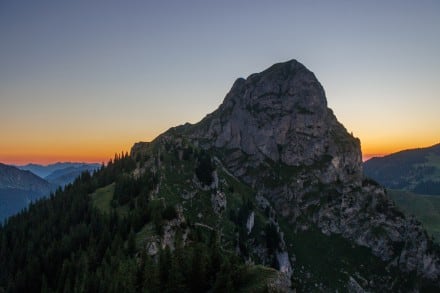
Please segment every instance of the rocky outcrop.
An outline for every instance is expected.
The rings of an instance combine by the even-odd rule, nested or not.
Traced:
[[[398,213],[390,200],[386,197],[382,188],[374,186],[362,186],[362,175],[360,142],[346,131],[327,106],[324,90],[313,74],[297,61],[293,60],[285,63],[276,64],[261,73],[251,75],[246,79],[238,79],[217,111],[209,115],[188,132],[189,136],[206,147],[234,150],[229,155],[222,158],[225,165],[232,173],[257,189],[263,191],[273,203],[276,210],[293,224],[300,215],[306,215],[310,222],[317,225],[324,233],[337,233],[361,245],[370,247],[375,255],[398,266],[405,271],[414,270],[430,279],[438,279],[440,272],[439,257],[430,253],[428,249],[428,240],[420,225],[404,218],[402,214]],[[311,206],[316,207],[314,214],[308,211]]]
[[[276,255],[278,266],[280,272],[285,273],[290,277],[292,273],[292,268],[290,262],[288,253],[285,251],[281,252],[277,252]]]
[[[280,273],[282,272],[276,274],[274,278],[272,278],[268,281],[267,288],[267,292],[273,293],[286,292],[284,293],[296,292],[296,290],[292,290],[291,287],[291,283],[289,277],[284,273]]]
[[[160,251],[160,249],[163,249],[168,246],[171,250],[175,250],[176,240],[176,234],[178,230],[182,233],[181,240],[182,241],[181,245],[185,245],[188,237],[189,229],[182,230],[181,225],[186,222],[185,218],[183,214],[183,210],[181,206],[176,206],[176,218],[169,220],[165,221],[163,225],[163,231],[162,235],[156,235],[152,236],[145,240],[145,244],[148,255],[152,256],[156,256]]]
[[[349,279],[347,286],[348,292],[355,293],[364,293],[366,292],[353,277],[350,276]]]
[[[215,189],[211,195],[211,202],[214,212],[218,214],[225,210],[226,208],[227,201],[225,193]]]
[[[403,272],[414,272],[418,275],[438,282],[440,274],[440,255],[431,249],[431,241],[418,223],[398,212],[381,187],[363,180],[359,140],[347,132],[328,107],[324,90],[312,72],[294,59],[288,62],[276,64],[260,73],[250,75],[247,79],[240,78],[236,81],[218,109],[194,125],[187,124],[173,128],[158,138],[166,140],[172,137],[185,138],[195,146],[214,151],[216,163],[224,168],[226,173],[246,183],[256,191],[256,205],[268,207],[288,221],[293,229],[307,229],[313,226],[318,227],[325,235],[337,234],[357,244],[370,248],[373,253],[391,266],[397,267]],[[140,153],[145,145],[136,144],[131,152]]]
[[[247,234],[250,234],[254,226],[255,217],[255,213],[252,211],[249,215],[247,219],[246,224]]]
[[[322,206],[315,215],[315,222],[325,234],[335,233],[340,234],[362,246],[370,247],[375,255],[407,272],[415,271],[422,274],[427,278],[434,280],[438,278],[440,266],[438,257],[431,248],[433,244],[419,222],[414,219],[407,219],[395,208],[393,203],[386,197],[385,190],[381,187],[364,183],[364,185],[360,190],[343,193],[340,200]]]
[[[217,148],[238,149],[246,156],[252,156],[252,161],[260,163],[268,159],[272,161],[290,166],[309,166],[322,161],[331,160],[327,174],[322,174],[322,178],[329,182],[339,180],[344,181],[361,180],[361,156],[359,140],[348,134],[343,126],[338,122],[333,113],[327,106],[324,90],[312,72],[308,70],[299,62],[293,60],[285,63],[276,64],[261,73],[251,75],[246,79],[238,79],[235,83],[218,110],[208,116],[190,130],[189,136],[198,140],[202,145],[205,138],[209,143],[208,147],[213,146]]]

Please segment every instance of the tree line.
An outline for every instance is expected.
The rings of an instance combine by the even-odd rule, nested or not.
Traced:
[[[0,292],[160,292],[205,292],[210,290],[214,292],[236,291],[244,282],[245,268],[241,259],[232,253],[223,251],[219,244],[218,235],[213,231],[209,237],[203,236],[198,227],[192,227],[186,245],[178,244],[172,252],[168,247],[160,250],[158,256],[152,257],[147,254],[145,247],[140,247],[136,240],[136,234],[148,223],[154,223],[159,234],[164,221],[177,217],[174,207],[167,206],[158,208],[149,201],[148,194],[157,185],[157,177],[148,171],[137,177],[128,175],[136,168],[136,161],[127,154],[120,154],[93,174],[85,173],[63,189],[58,189],[46,199],[39,200],[17,215],[10,218],[0,228]],[[90,194],[99,188],[106,186],[115,182],[115,190],[112,201],[112,209],[107,214],[93,205]],[[124,216],[117,212],[117,206],[130,205],[129,213]],[[210,171],[212,167],[206,161],[201,164],[200,171]]]

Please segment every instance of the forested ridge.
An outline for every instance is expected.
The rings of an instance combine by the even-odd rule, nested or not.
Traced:
[[[0,291],[9,292],[165,292],[183,292],[228,291],[237,289],[246,282],[246,269],[242,260],[230,252],[221,249],[216,231],[207,237],[205,233],[198,233],[197,226],[193,228],[188,236],[190,240],[188,246],[178,245],[172,252],[168,247],[161,250],[156,258],[150,257],[144,247],[137,247],[135,235],[146,223],[152,222],[160,233],[162,220],[176,215],[173,207],[151,206],[147,196],[143,196],[158,183],[154,174],[148,172],[136,178],[128,175],[136,166],[135,160],[126,154],[118,156],[92,175],[85,172],[71,184],[51,194],[49,198],[32,203],[29,208],[17,215],[10,218],[0,230]],[[115,190],[110,213],[104,213],[93,205],[90,194],[97,189],[108,185],[115,182]],[[128,214],[121,216],[114,208],[123,204],[128,204],[130,210]]]

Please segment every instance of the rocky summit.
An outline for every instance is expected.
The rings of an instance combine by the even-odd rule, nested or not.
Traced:
[[[221,217],[221,209],[226,210],[233,200],[230,180],[235,180],[249,188],[252,202],[243,225],[246,231],[251,232],[259,213],[266,215],[266,221],[275,227],[277,243],[274,250],[263,249],[266,243],[261,243],[258,236],[239,239],[236,250],[247,257],[248,261],[268,265],[272,259],[275,267],[289,277],[298,289],[322,291],[341,288],[351,291],[376,291],[415,290],[440,287],[440,257],[439,250],[416,219],[405,217],[388,197],[384,188],[363,176],[360,141],[348,132],[327,106],[325,91],[313,73],[296,60],[276,64],[261,72],[237,79],[219,108],[194,125],[188,124],[172,128],[149,143],[136,143],[130,152],[133,157],[150,157],[140,165],[139,170],[154,168],[159,174],[161,169],[160,158],[164,153],[175,152],[180,160],[188,150],[202,150],[210,155],[213,166],[211,185],[212,212]],[[200,193],[200,183],[188,180],[188,184],[178,192],[185,200]],[[162,172],[155,196],[164,195],[166,172]],[[188,209],[183,201],[183,216]],[[267,235],[267,230],[260,233]],[[200,212],[200,218],[205,216]]]

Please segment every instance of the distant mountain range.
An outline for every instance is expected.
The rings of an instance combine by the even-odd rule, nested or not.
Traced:
[[[7,165],[0,163],[0,189],[11,189],[28,190],[38,192],[47,192],[50,188],[50,184],[45,180],[41,178],[33,173],[29,171],[24,171],[17,168],[13,166]]]
[[[30,164],[23,166],[11,166],[0,163],[0,222],[23,209],[31,202],[48,195],[59,186],[64,186],[74,181],[82,172],[87,171],[91,172],[99,168],[101,164],[75,163],[64,162],[66,163],[57,163],[45,166],[34,164]]]
[[[94,163],[87,163],[65,162],[57,162],[57,163],[46,165],[33,164],[29,164],[21,166],[16,166],[22,170],[28,170],[42,178],[49,180],[47,181],[55,180],[55,181],[59,180],[58,177],[62,176],[66,177],[67,174],[73,174],[70,176],[75,176],[71,179],[75,179],[81,172],[86,170],[91,171],[98,169],[102,165]],[[69,183],[72,181],[68,181],[63,184]]]
[[[29,171],[24,171],[12,166],[6,165],[0,163],[0,222],[4,220],[5,218],[18,212],[29,204],[28,203],[41,197],[49,194],[53,187],[50,183]]]
[[[433,195],[440,195],[440,144],[429,147],[407,150],[395,153],[382,157],[376,157],[364,162],[363,166],[364,174],[388,188],[395,189],[400,189],[410,191],[415,193]]]
[[[101,164],[72,164],[72,166],[68,166],[63,168],[54,170],[53,172],[43,178],[52,184],[58,186],[64,186],[70,183],[82,173],[82,172],[87,171],[91,172],[99,168]]]

